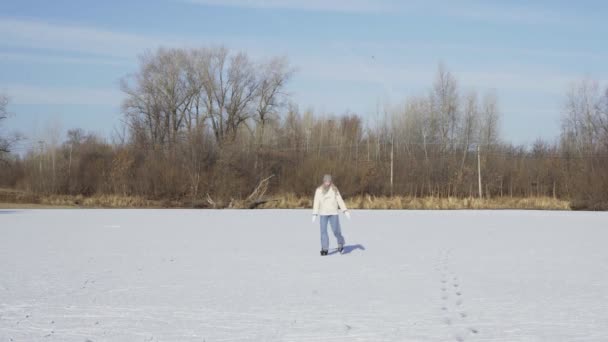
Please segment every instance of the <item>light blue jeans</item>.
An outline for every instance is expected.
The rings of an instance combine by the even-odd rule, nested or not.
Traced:
[[[330,224],[334,235],[339,245],[344,245],[345,242],[341,232],[340,224],[338,215],[321,215],[320,218],[321,245],[323,250],[327,251],[329,248],[329,240],[328,236],[327,227],[328,223]]]

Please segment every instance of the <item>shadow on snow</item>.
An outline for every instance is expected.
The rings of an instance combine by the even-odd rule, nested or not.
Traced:
[[[348,245],[344,246],[343,253],[341,254],[349,254],[354,251],[357,250],[365,251],[366,249],[363,245],[359,244],[355,244],[357,245]],[[329,255],[333,255],[338,253],[338,251],[336,250],[334,250],[327,254]]]

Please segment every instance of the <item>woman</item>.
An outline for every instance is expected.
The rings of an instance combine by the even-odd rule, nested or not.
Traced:
[[[321,256],[327,256],[329,247],[329,240],[327,230],[328,223],[330,224],[334,235],[338,243],[338,251],[342,253],[345,241],[342,235],[339,221],[338,210],[342,210],[346,216],[350,219],[350,214],[336,186],[332,184],[332,178],[330,174],[323,177],[323,184],[316,189],[314,200],[312,222],[315,223],[316,217],[320,215],[321,248]]]

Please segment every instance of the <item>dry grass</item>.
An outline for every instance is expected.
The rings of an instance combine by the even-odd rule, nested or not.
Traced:
[[[571,205],[569,201],[556,199],[548,197],[528,198],[512,198],[508,197],[485,199],[481,200],[477,198],[445,198],[431,197],[419,198],[398,196],[388,197],[381,197],[366,195],[346,198],[346,202],[349,207],[355,209],[406,209],[427,210],[486,209],[525,209],[548,210],[571,210]],[[107,195],[98,195],[90,197],[61,195],[39,196],[29,193],[20,191],[0,189],[0,208],[143,208],[200,208],[207,207],[205,203],[182,201],[156,201],[138,197]],[[267,202],[259,206],[260,209],[306,209],[312,207],[312,197],[299,197],[292,193],[273,197]],[[232,200],[218,208],[244,209],[249,207],[251,203],[244,200]]]
[[[77,207],[71,206],[59,206],[39,204],[27,203],[0,203],[0,209],[73,209]]]
[[[266,203],[260,206],[260,208],[267,209],[297,209],[312,208],[312,198],[299,197],[294,194],[287,194],[282,196],[278,196]]]
[[[404,209],[427,210],[447,210],[470,209],[526,209],[549,210],[570,210],[569,202],[546,197],[536,198],[512,198],[508,197],[487,199],[469,198],[456,198],[452,197],[448,198],[426,197],[422,198],[404,197],[395,196],[391,197],[358,196],[347,201],[353,208],[366,209]]]
[[[35,195],[28,192],[20,191],[17,190],[0,188],[0,203],[27,204],[39,204],[39,198]]]
[[[91,208],[158,208],[162,206],[160,202],[148,200],[140,197],[134,197],[110,195],[101,195],[90,197],[85,197],[80,195],[76,196],[56,195],[42,197],[40,203],[45,205],[56,206],[69,206]]]
[[[64,195],[38,195],[27,192],[7,189],[0,189],[0,208],[76,208],[80,207],[91,208],[159,208],[165,206],[179,206],[179,203],[154,201],[145,199],[140,197],[136,197],[109,195],[99,195],[90,197],[86,197],[81,195],[76,196]]]
[[[547,210],[570,210],[570,202],[549,197],[529,198],[512,198],[508,197],[487,199],[469,198],[445,198],[429,197],[419,198],[398,196],[388,197],[368,196],[357,196],[346,199],[347,206],[354,209],[402,209],[425,210],[446,210],[469,209],[524,209]],[[292,195],[285,195],[265,204],[262,208],[275,208],[279,209],[296,208],[310,208],[312,204],[311,198],[302,198]]]

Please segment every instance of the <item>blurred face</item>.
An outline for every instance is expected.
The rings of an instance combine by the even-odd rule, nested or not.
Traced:
[[[331,181],[324,181],[323,185],[326,187],[329,187],[331,185]]]

